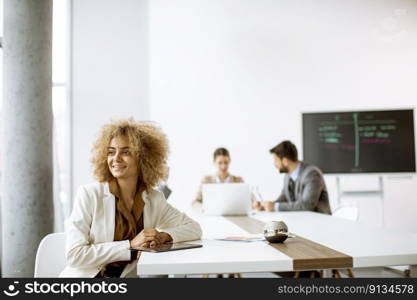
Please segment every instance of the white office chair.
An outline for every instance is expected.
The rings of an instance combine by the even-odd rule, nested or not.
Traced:
[[[359,216],[358,209],[357,207],[353,206],[342,205],[338,207],[337,207],[333,213],[332,212],[332,216],[339,218],[355,221],[357,221]]]
[[[42,239],[39,245],[36,256],[35,265],[34,278],[44,278],[49,277],[54,278],[58,277],[61,271],[66,267],[65,246],[65,233],[53,233],[49,234]]]

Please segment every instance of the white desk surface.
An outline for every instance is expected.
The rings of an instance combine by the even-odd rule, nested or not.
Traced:
[[[413,265],[417,264],[417,234],[403,232],[365,225],[352,221],[312,212],[282,212],[280,213],[261,213],[251,216],[259,220],[266,221],[279,219],[284,221],[288,226],[290,231],[298,235],[353,257],[353,267],[368,267],[402,265]]]
[[[196,214],[190,216],[199,222],[203,230],[203,239],[191,243],[203,243],[202,248],[160,253],[142,253],[138,263],[138,275],[179,274],[237,273],[256,272],[293,271],[292,259],[264,242],[253,242],[249,243],[225,241],[218,241],[217,238],[240,235],[249,236],[247,232],[222,217],[205,216]],[[374,228],[351,221],[336,218],[331,216],[310,212],[282,212],[272,213],[260,212],[249,217],[264,221],[275,220],[283,220],[288,226],[290,232],[353,257],[353,267],[365,267],[399,265],[417,265],[417,234],[405,233],[379,228]]]

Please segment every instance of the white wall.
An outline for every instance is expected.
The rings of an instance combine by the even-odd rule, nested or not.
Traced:
[[[92,144],[101,126],[110,121],[110,119],[133,116],[137,119],[149,119],[149,111],[147,103],[147,46],[146,42],[147,30],[147,0],[73,0],[72,23],[72,108],[73,112],[72,125],[73,179],[72,188],[74,193],[79,186],[93,181],[91,164],[89,162]]]
[[[171,140],[171,175],[169,183],[174,191],[171,201],[184,208],[188,206],[194,195],[201,177],[212,172],[211,153],[218,146],[226,146],[232,152],[232,172],[243,176],[249,183],[259,185],[264,198],[274,199],[282,187],[282,178],[273,167],[268,150],[283,139],[292,139],[301,150],[301,111],[359,110],[364,109],[411,108],[415,106],[417,97],[417,2],[400,0],[356,1],[328,0],[324,1],[228,0],[206,0],[202,1],[184,0],[152,0],[149,5],[150,117],[161,123]],[[417,232],[417,221],[408,214],[405,221],[402,212],[417,209],[416,186],[398,181],[395,185],[396,192],[390,191],[389,208],[399,206],[396,215],[389,218],[391,223],[401,219],[402,227]],[[327,180],[334,195],[334,177]],[[407,203],[399,202],[405,196],[410,198]]]

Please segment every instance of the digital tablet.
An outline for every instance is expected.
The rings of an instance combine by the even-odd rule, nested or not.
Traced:
[[[167,243],[159,246],[155,248],[144,248],[146,247],[131,248],[131,250],[137,250],[147,252],[162,252],[173,251],[189,249],[198,248],[202,247],[203,246],[199,244],[183,243]]]

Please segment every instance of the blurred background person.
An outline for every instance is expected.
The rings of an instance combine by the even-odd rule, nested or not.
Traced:
[[[196,196],[192,203],[193,209],[197,211],[202,211],[203,196],[202,195],[202,185],[212,183],[210,184],[219,183],[240,183],[244,182],[243,178],[229,173],[229,168],[231,161],[230,153],[226,148],[220,147],[215,150],[213,154],[213,162],[217,172],[213,175],[208,175],[203,177],[198,191]]]
[[[329,198],[325,182],[321,170],[317,167],[298,160],[298,152],[296,147],[291,141],[283,141],[276,146],[269,150],[272,155],[275,167],[282,173],[286,173],[284,180],[284,186],[280,196],[274,201],[256,202],[254,206],[259,210],[276,211],[294,211],[301,210],[314,211],[327,214],[331,214],[329,202]]]

